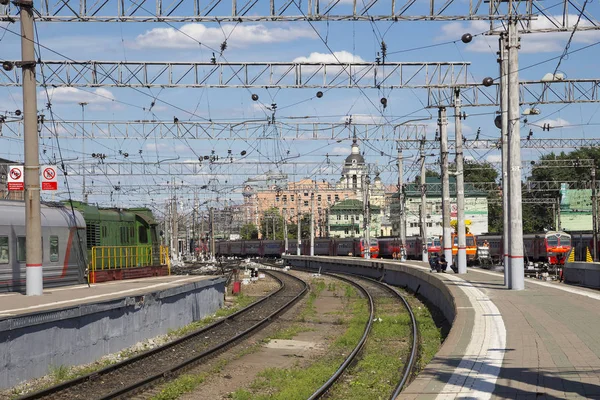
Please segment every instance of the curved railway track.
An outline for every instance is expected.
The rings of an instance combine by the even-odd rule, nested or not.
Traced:
[[[153,385],[174,376],[254,332],[301,298],[307,292],[307,285],[304,281],[282,272],[270,271],[269,273],[281,282],[280,289],[245,308],[213,324],[167,344],[95,372],[20,398],[23,399],[103,399],[128,398]]]
[[[319,399],[325,396],[326,394],[339,379],[357,357],[367,340],[374,319],[375,311],[375,305],[374,298],[385,297],[392,297],[397,299],[407,310],[410,316],[412,328],[412,333],[411,350],[404,365],[400,380],[390,395],[390,399],[395,399],[412,376],[417,358],[419,348],[418,329],[415,317],[409,304],[403,296],[394,288],[384,283],[368,278],[347,274],[339,274],[325,274],[345,281],[358,288],[368,299],[370,316],[365,328],[363,335],[354,349],[348,356],[335,373],[309,398],[310,400]]]

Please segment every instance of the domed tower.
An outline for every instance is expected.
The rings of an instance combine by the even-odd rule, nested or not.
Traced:
[[[345,178],[345,188],[347,189],[354,190],[357,194],[362,190],[363,178],[367,173],[367,169],[364,158],[360,153],[356,138],[354,138],[352,144],[351,153],[345,160],[342,172],[342,177]]]

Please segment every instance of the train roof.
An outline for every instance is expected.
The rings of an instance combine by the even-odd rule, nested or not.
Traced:
[[[68,207],[60,203],[41,203],[41,221],[42,227],[70,227],[85,228],[86,225],[82,214],[76,210],[74,212]],[[7,226],[25,226],[25,202],[17,200],[0,200],[0,225]]]
[[[92,220],[115,221],[122,221],[135,222],[136,216],[140,218],[150,225],[155,225],[156,223],[152,213],[150,209],[146,208],[118,209],[120,208],[103,208],[77,201],[73,201],[73,207],[82,213],[86,221]]]

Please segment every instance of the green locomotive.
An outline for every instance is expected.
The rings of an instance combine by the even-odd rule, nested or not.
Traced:
[[[132,208],[128,209],[108,208],[101,208],[81,202],[73,201],[73,207],[83,215],[86,225],[86,236],[89,276],[90,282],[97,282],[114,279],[124,279],[144,276],[144,269],[161,267],[161,250],[157,232],[157,224],[149,208]],[[149,275],[161,275],[164,273],[157,272]]]

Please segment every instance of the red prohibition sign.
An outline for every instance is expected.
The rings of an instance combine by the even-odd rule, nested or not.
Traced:
[[[55,176],[55,171],[51,168],[45,168],[43,172],[44,179],[48,180],[52,180]]]
[[[20,170],[15,168],[10,170],[10,175],[11,179],[16,180],[20,179],[21,175],[21,171]]]

